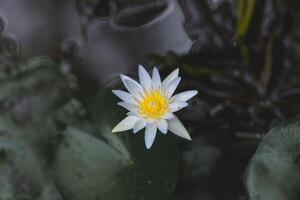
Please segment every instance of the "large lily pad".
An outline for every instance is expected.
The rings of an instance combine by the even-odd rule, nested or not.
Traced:
[[[48,116],[70,99],[71,91],[67,83],[66,78],[59,69],[59,64],[45,57],[37,57],[29,61],[24,65],[19,67],[19,72],[15,75],[11,75],[0,80],[0,96],[1,110],[6,113],[8,113],[14,118],[18,120],[19,122],[24,123],[41,119]]]
[[[251,160],[246,175],[246,187],[251,200],[298,200],[300,197],[300,167],[299,162],[300,148],[300,123],[299,118],[278,125],[269,131],[261,143],[257,151]]]
[[[41,200],[60,199],[60,195],[52,180],[47,166],[48,154],[45,148],[49,142],[59,134],[53,122],[53,116],[70,98],[71,91],[66,82],[66,78],[59,69],[58,64],[45,57],[41,57],[30,60],[25,66],[17,66],[18,70],[16,74],[4,76],[0,81],[0,147],[1,156],[0,167],[0,200],[16,200],[20,199],[25,200],[39,199]]]
[[[145,150],[142,131],[134,136],[131,132],[116,134],[111,133],[112,127],[125,115],[121,113],[111,93],[103,91],[86,108],[77,100],[73,98],[67,75],[60,70],[59,64],[45,58],[38,58],[31,61],[13,76],[4,77],[1,81],[0,108],[0,200],[121,200],[165,200],[169,199],[177,181],[178,161],[178,154],[176,140],[173,135],[160,135],[151,150]]]
[[[174,188],[177,179],[178,161],[178,154],[174,138],[170,135],[158,137],[156,143],[151,150],[145,150],[143,138],[143,133],[134,134],[129,132],[116,134],[111,133],[112,126],[123,116],[118,115],[119,111],[116,104],[116,99],[106,91],[100,93],[90,106],[93,120],[97,131],[92,131],[92,133],[87,133],[75,128],[68,128],[64,133],[65,137],[57,152],[57,159],[54,165],[54,172],[57,184],[66,199],[79,200],[83,199],[92,200],[117,200],[121,199],[128,200],[169,199]]]

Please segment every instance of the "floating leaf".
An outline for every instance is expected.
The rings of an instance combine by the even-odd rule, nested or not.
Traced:
[[[174,188],[177,179],[178,161],[178,153],[174,135],[160,135],[151,150],[147,150],[144,145],[144,133],[139,133],[135,135],[131,132],[115,134],[110,132],[112,128],[122,117],[117,106],[117,99],[109,92],[102,90],[90,105],[90,110],[93,121],[98,131],[91,135],[76,129],[69,129],[65,133],[65,137],[64,141],[58,151],[57,156],[57,160],[54,170],[58,172],[58,184],[63,188],[62,193],[68,199],[76,200],[83,199],[90,199],[117,200],[121,198],[125,200],[138,200],[169,199]]]
[[[300,198],[300,171],[299,167],[300,141],[300,123],[299,118],[283,123],[275,127],[266,135],[249,164],[246,176],[246,187],[251,200],[296,200]]]
[[[89,200],[104,199],[117,199],[121,197],[124,198],[120,185],[125,184],[124,179],[122,176],[122,170],[130,167],[130,160],[119,153],[116,149],[112,148],[105,142],[78,129],[72,128],[68,128],[64,134],[65,136],[61,146],[58,148],[56,160],[53,169],[54,175],[58,186],[66,199],[79,200],[85,199]]]
[[[21,200],[33,199],[50,200],[50,199],[57,200],[60,195],[55,186],[52,180],[46,165],[44,165],[44,159],[39,151],[42,144],[33,144],[39,140],[38,137],[45,137],[49,134],[49,130],[45,130],[42,132],[37,132],[37,129],[27,125],[27,127],[22,127],[16,124],[8,117],[1,115],[0,118],[0,130],[1,134],[0,141],[2,151],[6,153],[6,157],[3,163],[0,164],[1,168],[0,175],[1,179],[0,190],[0,199]],[[42,136],[38,136],[34,133],[45,134]],[[44,129],[47,126],[43,126]]]
[[[1,109],[5,112],[7,112],[20,121],[27,122],[25,121],[38,119],[42,116],[46,116],[49,115],[49,111],[56,109],[66,102],[70,97],[71,92],[68,86],[66,78],[59,69],[59,65],[56,63],[45,57],[39,57],[31,60],[14,76],[9,76],[1,80],[0,81],[0,101],[2,105]]]
[[[169,199],[173,191],[177,179],[178,161],[177,146],[174,135],[161,135],[151,150],[146,150],[142,133],[134,135],[130,133],[116,134],[111,133],[112,126],[120,120],[119,110],[116,99],[108,92],[100,92],[93,102],[89,104],[89,110],[84,108],[79,101],[72,99],[71,90],[68,84],[68,77],[60,71],[57,64],[46,58],[38,58],[31,61],[14,76],[10,76],[1,80],[0,112],[0,147],[3,151],[3,155],[0,159],[0,199],[23,200],[61,200],[98,200],[138,200]]]

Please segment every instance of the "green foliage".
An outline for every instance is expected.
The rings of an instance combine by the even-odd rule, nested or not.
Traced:
[[[237,3],[237,13],[238,15],[236,28],[235,37],[238,40],[242,40],[245,36],[246,35],[250,25],[255,6],[256,0],[238,0]]]
[[[275,127],[265,136],[253,158],[251,159],[246,176],[246,187],[251,200],[296,200],[300,198],[299,188],[300,184],[299,156],[300,150],[299,148],[300,144],[300,123],[299,118],[292,120]]]
[[[122,133],[116,133],[112,134],[111,130],[126,114],[121,111],[116,105],[118,99],[112,95],[111,91],[100,91],[89,107],[89,113],[91,114],[93,123],[99,130],[96,135],[101,136],[110,146],[121,154],[123,158],[127,160],[127,166],[123,167],[121,175],[122,184],[120,184],[110,191],[114,194],[107,199],[119,199],[121,195],[123,199],[130,199],[134,200],[145,199],[169,199],[175,186],[177,180],[178,164],[178,151],[175,139],[177,139],[170,134],[165,135],[159,134],[151,150],[147,150],[145,147],[143,130],[136,134],[135,135],[130,131]],[[116,191],[121,191],[118,195]]]
[[[15,75],[1,79],[0,109],[0,200],[54,200],[58,199],[71,200],[138,200],[169,199],[174,188],[177,178],[178,155],[176,142],[169,135],[158,137],[156,143],[150,151],[145,149],[143,139],[143,134],[122,133],[118,134],[111,133],[111,128],[125,115],[119,112],[115,99],[110,92],[103,91],[92,101],[87,101],[88,110],[77,100],[72,97],[70,74],[61,71],[59,65],[46,58],[38,58],[31,61]]]
[[[150,54],[148,57],[148,58],[154,65],[161,64],[169,67],[170,68],[175,69],[176,67],[180,67],[183,72],[191,76],[195,77],[199,77],[207,75],[212,75],[218,73],[218,71],[210,67],[201,65],[201,66],[194,64],[187,64],[182,61],[182,57],[181,57],[172,51],[168,51],[165,56],[161,56],[154,54]]]

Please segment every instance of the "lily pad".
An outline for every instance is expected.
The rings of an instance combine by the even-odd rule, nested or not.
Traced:
[[[246,182],[245,182],[248,193],[251,200],[296,200],[300,198],[300,166],[299,162],[300,154],[300,120],[298,118],[283,123],[275,127],[266,135],[249,164],[246,176]]]
[[[110,92],[104,91],[100,92],[95,99],[85,106],[79,101],[72,97],[72,90],[69,84],[68,75],[62,72],[58,64],[46,58],[37,58],[30,61],[13,76],[4,77],[1,81],[0,114],[0,199],[23,200],[108,200],[165,200],[169,199],[174,189],[177,180],[178,162],[178,153],[176,140],[173,135],[160,135],[150,151],[145,149],[142,131],[135,135],[131,132],[116,134],[111,133],[112,127],[125,116],[117,105],[117,101]]]
[[[171,135],[160,135],[151,150],[147,150],[144,146],[143,133],[139,133],[135,135],[131,132],[127,132],[116,134],[111,132],[112,127],[122,116],[114,98],[110,92],[102,91],[99,94],[90,105],[90,110],[93,122],[98,131],[89,134],[73,127],[68,128],[64,133],[65,137],[57,152],[57,158],[53,170],[56,177],[56,182],[60,189],[63,195],[66,199],[79,200],[85,199],[90,200],[117,200],[121,199],[126,200],[151,200],[155,199],[160,200],[169,199],[173,191],[177,179],[178,163],[178,152],[175,140]]]
[[[26,65],[22,66],[17,74],[8,76],[0,80],[0,101],[1,105],[0,109],[4,112],[9,114],[20,122],[25,123],[30,121],[39,120],[45,116],[49,116],[49,112],[54,111],[64,104],[71,97],[71,90],[67,83],[66,77],[63,74],[59,69],[59,64],[45,57],[39,57],[29,60]]]

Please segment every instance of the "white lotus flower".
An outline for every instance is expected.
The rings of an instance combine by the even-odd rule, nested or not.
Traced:
[[[172,96],[181,79],[178,75],[179,73],[179,68],[175,70],[164,80],[162,82],[157,68],[153,68],[152,79],[150,76],[141,64],[139,67],[139,74],[140,84],[134,80],[127,76],[123,75],[120,76],[122,81],[129,92],[118,90],[113,90],[113,93],[123,101],[117,104],[128,110],[128,116],[113,128],[112,132],[117,132],[126,131],[132,129],[134,133],[136,133],[145,127],[145,144],[147,149],[150,149],[154,141],[158,129],[164,134],[166,134],[168,130],[179,136],[189,140],[192,140],[186,129],[177,117],[173,113],[189,105],[185,102],[195,96],[198,92],[195,90],[186,91]]]

